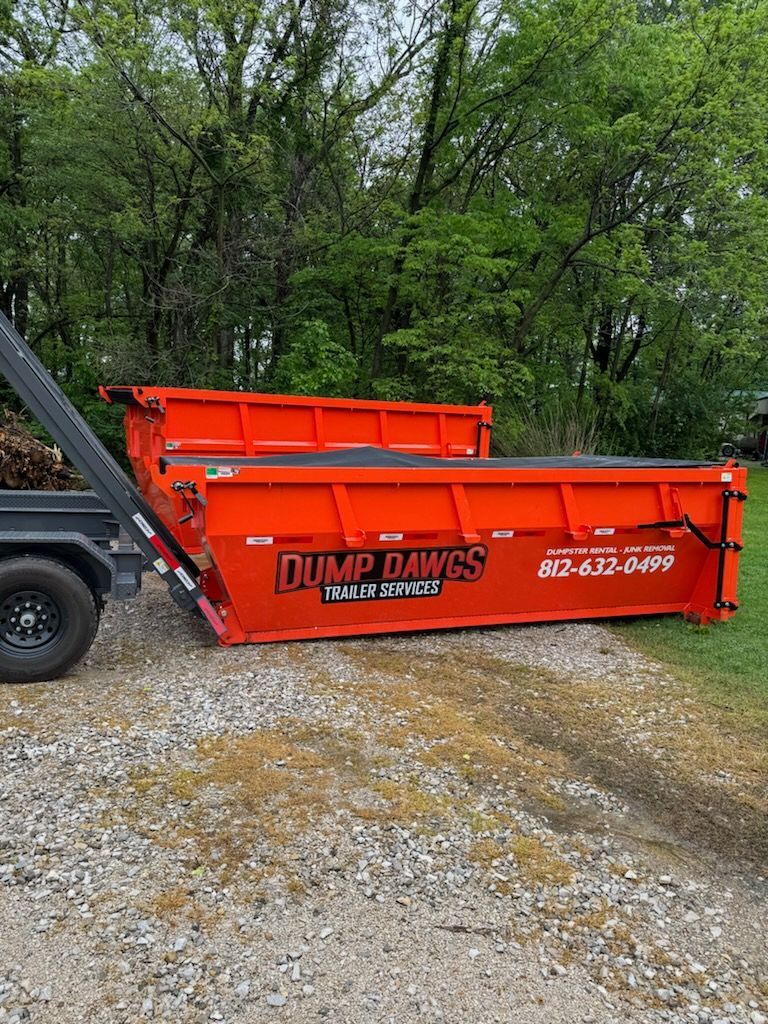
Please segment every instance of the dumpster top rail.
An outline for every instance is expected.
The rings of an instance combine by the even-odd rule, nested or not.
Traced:
[[[445,413],[476,417],[478,412],[487,413],[492,409],[483,401],[476,405],[442,404],[411,402],[391,402],[383,400],[277,394],[272,393],[188,388],[121,385],[99,386],[100,397],[111,403],[127,405],[136,404],[150,409],[157,406],[158,399],[169,398],[216,402],[239,402],[279,406],[304,406],[310,408],[322,407],[342,409],[395,410],[399,413],[433,412],[437,409]]]

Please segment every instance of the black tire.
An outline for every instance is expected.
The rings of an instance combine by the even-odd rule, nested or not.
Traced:
[[[79,574],[54,559],[36,556],[22,556],[0,560],[0,682],[14,683],[50,680],[61,676],[85,654],[90,647],[98,627],[99,613],[93,593]]]

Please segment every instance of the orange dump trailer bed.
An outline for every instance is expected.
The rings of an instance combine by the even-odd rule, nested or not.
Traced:
[[[736,589],[746,471],[737,465],[597,457],[530,459],[444,460],[366,448],[333,453],[226,460],[165,457],[152,467],[153,477],[187,481],[193,528],[211,563],[201,576],[201,586],[225,622],[224,644],[525,622],[680,612],[699,621],[728,619],[737,608]]]
[[[447,458],[488,457],[493,409],[483,403],[473,406],[375,401],[162,387],[111,386],[98,389],[105,401],[126,406],[124,420],[128,455],[139,487],[156,512],[189,552],[196,550],[195,534],[180,521],[188,511],[179,495],[170,488],[168,478],[153,476],[151,469],[168,453],[194,457],[242,457],[337,450],[370,445],[409,453]]]

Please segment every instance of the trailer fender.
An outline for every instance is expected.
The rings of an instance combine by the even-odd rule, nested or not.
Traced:
[[[15,556],[25,553],[51,557],[67,565],[79,574],[102,603],[107,595],[129,597],[133,594],[119,592],[127,585],[128,580],[120,580],[113,558],[82,534],[62,531],[55,534],[19,531],[0,531],[0,558]]]

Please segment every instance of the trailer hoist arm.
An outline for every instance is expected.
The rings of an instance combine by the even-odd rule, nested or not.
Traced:
[[[173,598],[182,608],[197,609],[220,637],[226,632],[226,627],[198,583],[199,569],[97,437],[11,323],[0,312],[0,371],[22,400],[77,467],[167,586]],[[160,400],[154,397],[146,404],[158,406]]]

